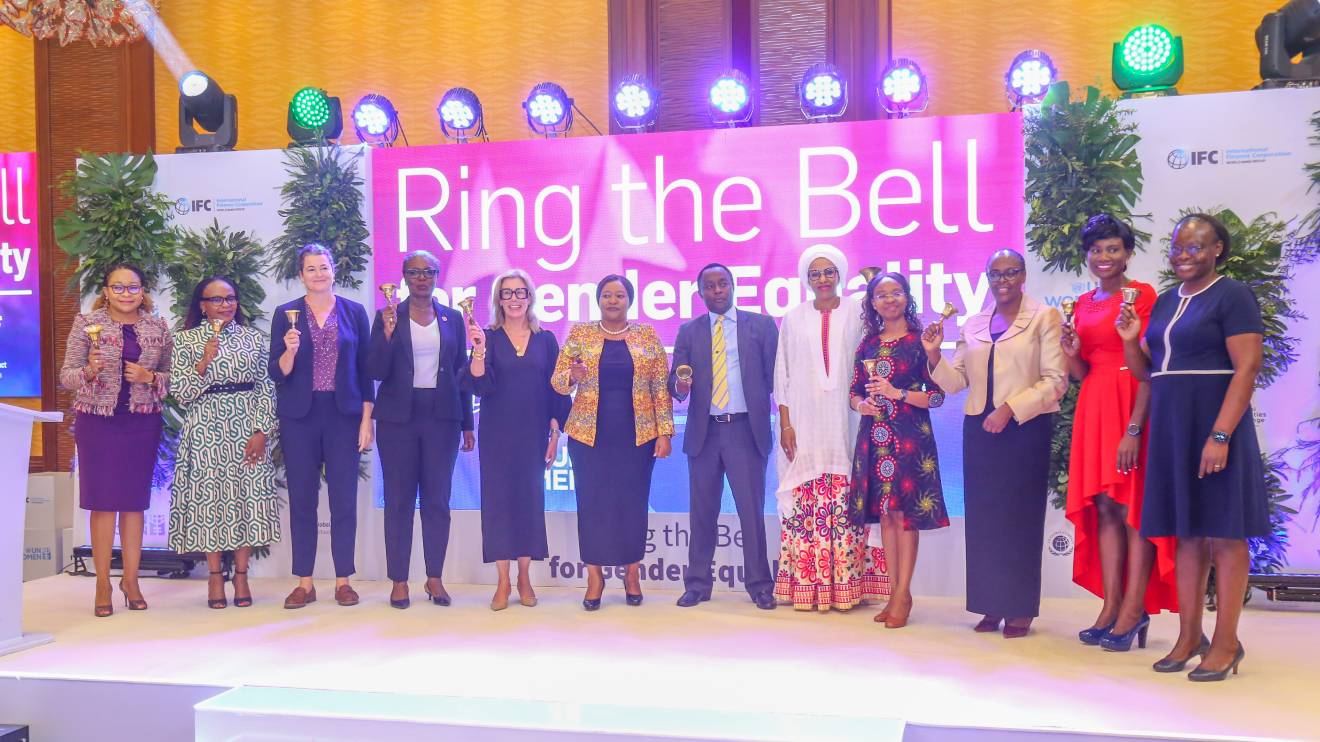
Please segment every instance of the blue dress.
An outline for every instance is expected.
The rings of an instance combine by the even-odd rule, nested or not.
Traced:
[[[1225,470],[1198,479],[1200,460],[1234,371],[1226,345],[1227,337],[1249,333],[1263,334],[1264,329],[1258,304],[1248,285],[1222,276],[1194,295],[1183,297],[1179,286],[1162,293],[1155,302],[1145,339],[1151,355],[1151,389],[1148,460],[1141,526],[1143,536],[1210,537],[1237,539],[1266,536],[1269,532],[1268,507],[1262,459],[1250,405],[1231,435]]]
[[[648,518],[649,491],[654,464],[655,439],[637,446],[632,390],[634,366],[626,341],[605,339],[601,355],[599,369],[599,400],[595,446],[590,446],[570,438],[568,446],[573,466],[578,513],[578,537],[581,560],[587,564],[617,566],[640,562],[645,552]]]

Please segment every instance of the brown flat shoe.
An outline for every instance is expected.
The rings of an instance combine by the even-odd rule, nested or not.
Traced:
[[[353,606],[359,604],[359,594],[349,585],[345,584],[337,587],[335,591],[335,599],[338,605],[343,606]]]
[[[284,604],[284,609],[298,609],[316,601],[316,594],[314,586],[309,592],[300,586],[294,589],[285,599]]]

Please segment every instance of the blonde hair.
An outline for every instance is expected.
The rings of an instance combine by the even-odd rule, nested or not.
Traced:
[[[531,332],[535,333],[541,330],[538,319],[534,311],[536,304],[536,287],[530,275],[521,269],[514,268],[505,271],[495,277],[491,285],[489,302],[491,322],[487,329],[495,330],[502,327],[505,322],[505,317],[499,296],[504,281],[511,278],[516,278],[523,281],[529,293],[527,301],[527,318]]]

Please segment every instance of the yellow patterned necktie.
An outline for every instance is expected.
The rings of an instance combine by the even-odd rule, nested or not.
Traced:
[[[718,409],[725,409],[729,402],[729,392],[727,374],[727,357],[724,330],[723,331],[724,319],[721,315],[713,327],[712,338],[713,383],[712,394],[712,404]]]

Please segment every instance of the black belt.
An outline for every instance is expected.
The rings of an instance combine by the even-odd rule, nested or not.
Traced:
[[[710,416],[710,421],[717,423],[729,423],[746,418],[748,413],[726,413],[719,415],[714,415]]]
[[[221,394],[245,392],[251,391],[255,389],[255,383],[251,382],[244,382],[240,383],[215,384],[204,390],[203,394]]]

